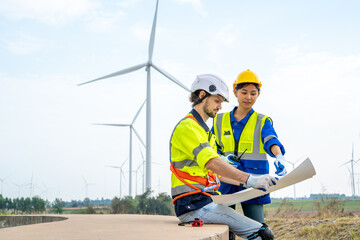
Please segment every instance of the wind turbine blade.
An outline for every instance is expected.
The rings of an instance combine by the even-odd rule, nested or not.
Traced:
[[[131,124],[132,125],[134,123],[140,112],[146,102],[146,100],[145,100],[137,112],[134,118],[133,119],[133,120]]]
[[[157,162],[153,162],[152,160],[151,164],[160,165],[164,165],[162,164]]]
[[[137,132],[133,126],[132,128],[133,130],[136,135],[144,147],[146,148],[146,147],[143,141],[140,136]]]
[[[97,125],[110,126],[122,127],[127,126],[132,126],[129,124],[112,124],[98,123],[93,123],[93,125]]]
[[[136,65],[119,71],[113,73],[96,79],[82,83],[78,84],[78,86],[84,85],[90,83],[104,79],[113,77],[124,74],[132,72],[137,70],[147,65],[147,63],[143,63],[143,64]]]
[[[126,162],[128,161],[129,157],[127,157],[125,161],[123,163],[120,168],[122,172],[122,169],[121,169]]]
[[[141,152],[141,156],[142,156],[143,162],[145,162],[145,160],[142,152],[141,149],[140,149],[140,152]],[[140,148],[140,147],[139,147]]]
[[[8,176],[2,179],[0,177],[0,181],[4,182],[5,180],[11,176],[12,175],[8,175]]]
[[[151,33],[149,44],[149,61],[151,64],[152,58],[154,45],[155,37],[156,28],[157,16],[158,4],[158,0],[157,0],[155,13],[154,17],[153,22]]]
[[[119,168],[121,167],[115,166],[110,166],[106,165],[106,167],[115,168]]]
[[[85,176],[82,176],[85,183],[87,186],[87,182],[84,177]]]
[[[126,180],[125,175],[124,177],[124,173],[123,171],[121,175],[123,176],[121,176],[125,184],[127,183]]]
[[[157,66],[153,64],[152,65],[155,69],[166,77],[170,80],[172,81],[181,87],[189,92],[191,92],[191,90],[184,85],[178,80],[162,69]]]
[[[353,160],[351,160],[347,162],[339,166],[339,167],[343,166],[352,161]]]

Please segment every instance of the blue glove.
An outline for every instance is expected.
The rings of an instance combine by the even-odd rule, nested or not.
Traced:
[[[236,155],[232,154],[230,154],[226,156],[222,155],[220,155],[220,157],[222,160],[236,168],[240,165],[240,163],[236,161],[233,160],[234,156],[236,159]]]
[[[277,156],[276,154],[276,160],[274,162],[275,168],[276,166],[276,170],[275,174],[277,174],[279,176],[283,176],[287,174],[287,171],[285,167],[285,159],[283,155],[282,154],[278,154]]]

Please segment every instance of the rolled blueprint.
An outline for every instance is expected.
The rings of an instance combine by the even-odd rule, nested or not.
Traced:
[[[251,188],[231,194],[219,195],[215,195],[211,197],[214,203],[227,205],[227,206],[235,204],[255,198],[281,189],[295,184],[303,181],[312,177],[316,174],[314,167],[309,158],[307,158],[297,167],[292,171],[283,177],[278,180],[276,185],[270,186],[266,192],[257,189]]]

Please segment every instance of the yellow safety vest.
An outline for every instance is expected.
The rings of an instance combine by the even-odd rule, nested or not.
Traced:
[[[242,159],[251,160],[267,160],[267,156],[264,147],[263,143],[261,140],[261,132],[265,122],[268,116],[263,115],[256,112],[252,113],[245,126],[242,132],[238,144],[236,151],[236,144],[231,125],[231,119],[230,112],[225,113],[217,114],[214,120],[214,132],[216,137],[216,141],[221,151],[224,155],[233,154],[239,156],[243,153]]]
[[[177,170],[184,172],[194,177],[193,179],[200,177],[206,180],[209,180],[208,170],[205,166],[207,162],[211,159],[218,157],[216,144],[215,141],[215,137],[210,131],[206,132],[202,126],[197,122],[194,116],[190,113],[185,118],[180,121],[173,131],[170,142],[170,158],[172,166]],[[172,171],[171,178],[171,192],[172,196],[194,192],[194,189],[180,179]],[[200,189],[207,187],[203,182],[186,179],[186,182]],[[214,192],[212,190],[208,192]]]

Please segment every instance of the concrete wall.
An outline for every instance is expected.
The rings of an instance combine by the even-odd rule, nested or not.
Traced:
[[[48,216],[0,216],[0,229],[3,228],[19,226],[23,225],[34,224],[50,222],[66,220],[67,219],[66,217]]]

